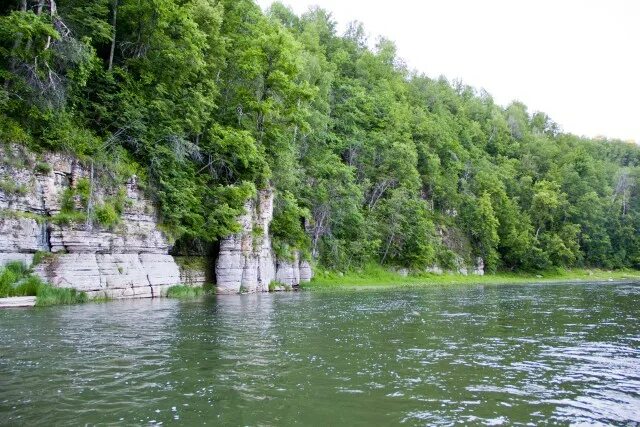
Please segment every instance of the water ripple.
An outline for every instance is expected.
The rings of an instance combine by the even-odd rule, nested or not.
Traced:
[[[435,287],[430,289],[367,292],[309,293],[223,297],[194,302],[160,301],[128,301],[86,306],[0,311],[0,424],[51,425],[64,424],[119,425],[203,424],[282,425],[300,424],[365,425],[397,424],[420,425],[479,424],[483,425],[592,424],[631,424],[640,422],[640,285],[568,285]]]

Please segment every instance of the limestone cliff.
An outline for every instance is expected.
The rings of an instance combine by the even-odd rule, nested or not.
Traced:
[[[15,260],[31,265],[38,253],[35,273],[54,286],[71,287],[87,292],[91,296],[104,296],[113,298],[149,297],[162,296],[171,285],[181,284],[199,286],[210,280],[215,280],[218,293],[267,292],[272,281],[282,288],[294,287],[311,279],[311,269],[308,262],[299,260],[297,253],[291,260],[277,260],[272,249],[269,228],[273,215],[273,193],[271,189],[260,191],[256,197],[246,203],[245,212],[239,219],[241,231],[222,240],[218,257],[215,261],[215,279],[206,273],[208,261],[202,258],[198,261],[181,259],[179,263],[169,254],[169,243],[158,227],[154,207],[140,189],[134,177],[124,184],[103,179],[90,165],[70,156],[55,153],[35,154],[18,145],[0,145],[0,266]],[[107,227],[92,219],[91,211],[116,198],[121,198],[122,211],[118,222]],[[64,203],[72,204],[72,210],[82,215],[63,221]],[[90,182],[89,197],[78,194],[81,181],[86,187]]]
[[[160,296],[170,286],[180,283],[180,272],[172,257],[168,253],[169,246],[166,238],[157,227],[154,209],[138,187],[134,177],[119,188],[109,188],[101,185],[99,177],[93,175],[91,168],[70,156],[49,153],[37,156],[17,146],[0,146],[0,259],[0,265],[15,259],[30,264],[37,252],[45,252],[41,262],[35,268],[36,274],[55,286],[73,287],[86,292],[91,296],[105,296],[115,298]],[[98,205],[118,191],[123,192],[123,210],[119,223],[109,228],[103,228],[92,221],[58,222],[54,219],[62,211],[61,201],[66,190],[76,187],[81,179],[91,180],[91,203]]]
[[[216,265],[216,291],[220,294],[233,294],[243,292],[265,292],[269,290],[269,285],[273,282],[289,287],[296,287],[302,282],[308,282],[311,278],[312,272],[308,262],[299,260],[297,253],[293,260],[278,260],[273,252],[269,232],[269,228],[273,215],[273,193],[271,189],[259,191],[256,198],[248,201],[245,206],[245,214],[238,218],[242,229],[237,233],[222,240],[220,244],[220,250]]]

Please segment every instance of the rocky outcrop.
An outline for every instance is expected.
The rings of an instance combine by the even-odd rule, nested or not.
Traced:
[[[169,246],[166,238],[158,228],[153,207],[140,190],[134,177],[125,184],[103,185],[101,179],[91,168],[72,157],[59,154],[44,154],[39,158],[17,146],[0,146],[0,244],[0,265],[15,260],[31,263],[36,252],[48,253],[35,268],[35,272],[54,286],[73,287],[90,295],[117,298],[161,296],[170,286],[180,283],[179,268],[168,253]],[[94,221],[58,222],[54,220],[62,209],[61,201],[66,190],[77,186],[82,179],[91,181],[91,203],[97,206],[120,193],[123,203],[123,212],[118,223],[109,228],[100,227]],[[77,196],[73,202],[80,204]]]
[[[473,273],[474,275],[483,276],[485,273],[485,268],[484,261],[482,257],[478,257],[477,256],[475,265],[473,269]]]
[[[265,190],[259,192],[257,198],[249,200],[245,205],[245,213],[238,219],[241,228],[239,232],[224,239],[220,242],[220,250],[216,264],[216,291],[220,294],[236,294],[242,292],[261,292],[268,291],[268,286],[275,278],[275,267],[269,234],[269,228],[273,213],[273,191]]]
[[[0,266],[12,260],[32,264],[36,253],[39,264],[33,268],[35,273],[54,286],[72,287],[92,295],[114,298],[149,297],[162,296],[171,285],[182,284],[200,286],[212,279],[207,277],[206,260],[196,264],[180,262],[180,268],[169,252],[168,240],[158,228],[154,207],[138,187],[135,176],[123,184],[101,176],[99,171],[71,156],[51,153],[36,155],[17,145],[0,146]],[[283,288],[294,287],[311,279],[312,273],[308,262],[299,260],[298,253],[290,260],[278,260],[273,253],[269,229],[273,214],[273,191],[267,188],[246,203],[245,212],[239,219],[241,231],[222,240],[215,266],[215,280],[218,293],[267,292],[272,282]],[[92,210],[116,199],[120,200],[122,210],[119,221],[109,226],[101,226],[93,219]],[[73,211],[82,215],[63,221],[63,214],[68,214],[70,202]],[[81,181],[85,187],[90,183],[89,200],[79,190]]]
[[[466,276],[470,273],[474,275],[482,276],[485,274],[485,270],[484,261],[481,257],[476,257],[474,265],[468,265],[463,258],[458,256],[454,261],[456,266],[455,270],[446,270],[438,265],[434,265],[425,269],[426,272],[428,273],[440,275],[447,273],[455,273],[460,274]]]
[[[273,252],[269,232],[270,223],[273,217],[273,192],[270,188],[258,192],[257,197],[248,201],[245,206],[245,214],[238,219],[242,230],[222,240],[220,244],[220,250],[216,265],[216,291],[220,294],[229,294],[261,292],[269,291],[269,286],[273,282],[291,287],[297,286],[302,282],[307,282],[311,280],[312,272],[308,262],[299,260],[297,253],[292,260],[278,260]]]
[[[211,277],[209,277],[209,267],[207,258],[203,257],[196,257],[178,256],[174,258],[179,268],[180,278],[180,283],[189,286],[202,286],[213,281]]]

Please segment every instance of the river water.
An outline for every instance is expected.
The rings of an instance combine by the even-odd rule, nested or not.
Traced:
[[[293,425],[405,425],[585,423],[623,424],[640,422],[640,284],[580,285],[518,285],[445,287],[405,290],[317,292],[216,297],[200,301],[140,300],[64,307],[0,310],[0,424],[5,425],[132,425]]]

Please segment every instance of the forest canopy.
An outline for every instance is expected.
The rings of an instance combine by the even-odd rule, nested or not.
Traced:
[[[422,270],[436,264],[449,269],[482,258],[488,271],[547,269],[553,267],[591,266],[609,268],[640,267],[640,150],[635,145],[614,140],[591,140],[567,134],[543,112],[531,112],[518,101],[504,107],[496,104],[490,95],[463,84],[410,71],[398,57],[393,42],[382,37],[371,49],[362,26],[353,22],[344,34],[338,34],[330,13],[317,7],[300,16],[278,2],[265,13],[251,0],[11,0],[0,5],[0,142],[23,144],[36,151],[64,151],[105,166],[123,179],[135,173],[156,202],[164,229],[176,240],[175,250],[195,254],[238,229],[236,218],[256,191],[270,186],[276,190],[275,215],[271,230],[276,251],[285,254],[297,249],[327,268],[346,270],[372,263]]]

